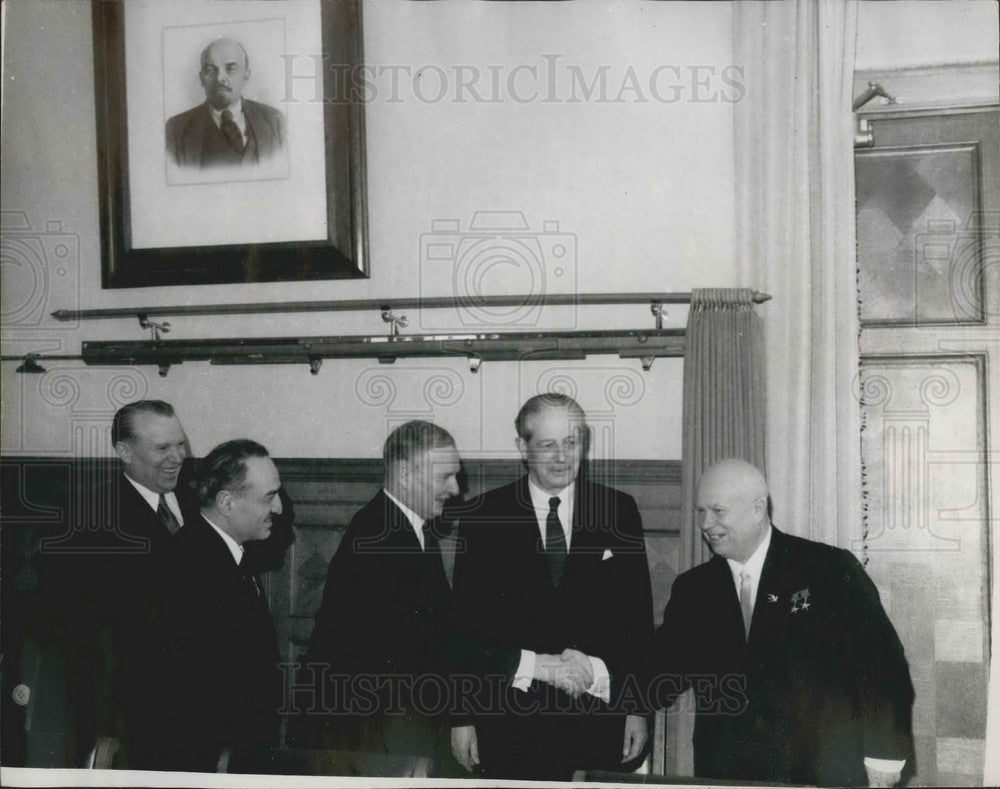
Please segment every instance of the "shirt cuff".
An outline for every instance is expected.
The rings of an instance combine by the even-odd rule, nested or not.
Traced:
[[[522,649],[520,661],[511,684],[514,688],[524,692],[528,691],[534,678],[536,663],[536,653],[530,650]]]
[[[588,657],[594,678],[592,685],[586,690],[586,693],[600,699],[606,703],[610,703],[610,676],[605,662],[600,658],[588,655]]]
[[[864,766],[883,772],[890,773],[901,773],[905,765],[905,760],[884,759],[868,757],[864,757]]]

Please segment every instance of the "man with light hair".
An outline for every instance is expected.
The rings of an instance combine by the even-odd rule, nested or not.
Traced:
[[[701,533],[715,557],[677,577],[654,641],[651,684],[660,706],[669,706],[679,693],[694,685],[697,706],[694,739],[695,774],[698,778],[797,784],[893,786],[914,757],[911,722],[914,693],[902,645],[881,604],[875,587],[851,552],[785,534],[770,524],[767,484],[763,474],[748,462],[727,458],[704,470],[698,485],[696,505]]]
[[[454,512],[460,523],[454,577],[454,637],[465,645],[453,655],[457,675],[473,678],[455,689],[470,689],[458,698],[452,728],[452,750],[460,764],[491,779],[569,780],[576,769],[633,770],[644,755],[649,733],[644,704],[633,681],[641,669],[652,626],[651,588],[640,514],[632,496],[589,480],[581,471],[591,436],[583,409],[571,396],[548,392],[526,400],[515,420],[516,444],[528,472],[522,478],[462,505]]]
[[[450,589],[434,528],[446,502],[459,493],[460,458],[451,434],[427,420],[413,420],[394,429],[383,444],[384,484],[372,500],[355,514],[331,561],[322,600],[297,687],[312,685],[314,709],[304,709],[301,746],[368,753],[431,758],[439,765],[447,752],[444,712],[448,699],[437,698],[445,677],[441,647],[446,636]]]

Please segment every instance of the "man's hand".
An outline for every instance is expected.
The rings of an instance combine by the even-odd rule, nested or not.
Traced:
[[[573,677],[579,679],[583,682],[583,689],[580,693],[585,692],[594,684],[594,677],[592,664],[588,656],[582,652],[574,649],[566,649],[559,655],[565,670],[568,669]]]
[[[625,722],[622,763],[635,759],[640,755],[648,739],[648,723],[645,717],[640,715],[628,715]]]
[[[451,749],[456,760],[470,773],[479,765],[478,744],[476,729],[473,725],[451,727]]]
[[[552,685],[562,690],[574,698],[578,697],[587,691],[593,682],[593,678],[589,663],[585,656],[574,650],[567,650],[583,657],[583,665],[576,659],[564,660],[560,655],[542,654],[536,655],[535,672],[535,679]]]
[[[865,764],[865,769],[868,777],[869,787],[894,787],[899,782],[901,775],[901,771],[885,771],[876,769]]]

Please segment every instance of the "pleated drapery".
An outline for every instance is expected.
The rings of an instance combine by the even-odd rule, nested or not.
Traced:
[[[751,290],[743,289],[694,289],[686,331],[686,345],[684,361],[682,449],[682,519],[679,570],[688,569],[708,559],[710,552],[701,537],[694,510],[696,485],[703,470],[716,461],[727,458],[741,458],[765,470],[765,387],[760,319],[755,313]]]
[[[770,293],[774,299],[761,307],[767,387],[767,473],[776,524],[786,532],[849,548],[862,537],[860,426],[861,412],[856,392],[859,363],[852,96],[858,4],[852,0],[788,0],[784,2],[734,2],[734,61],[742,66],[746,93],[735,107],[736,225],[738,284]]]

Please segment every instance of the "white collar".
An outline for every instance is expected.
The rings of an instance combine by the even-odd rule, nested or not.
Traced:
[[[764,561],[771,541],[772,528],[769,524],[764,538],[751,556],[746,562],[742,564],[731,559],[727,559],[729,566],[734,578],[738,580],[742,572],[747,572],[755,581],[759,581],[762,571]]]
[[[572,503],[575,490],[575,480],[566,487],[557,493],[553,494],[545,491],[535,484],[529,475],[528,480],[529,492],[533,506],[536,511],[543,510],[547,513],[549,509],[549,501],[554,495],[560,499],[560,507],[564,504]]]
[[[158,511],[159,507],[159,498],[161,494],[155,492],[133,479],[126,473],[124,476],[140,495],[154,511]],[[161,495],[165,497],[168,506],[182,526],[184,522],[183,518],[180,514],[180,508],[174,490]]]
[[[550,510],[549,500],[555,495],[559,498],[560,503],[557,508],[557,513],[565,536],[567,548],[571,548],[574,510],[575,481],[557,493],[553,494],[543,490],[534,483],[529,476],[528,481],[529,493],[536,518],[536,522],[544,545],[547,545],[547,521]]]
[[[425,519],[403,503],[386,489],[383,488],[385,494],[404,514],[414,530],[422,549],[424,548],[423,528],[425,523]]]
[[[213,522],[202,512],[202,517],[219,535],[225,543],[237,565],[240,565],[244,554],[244,548],[229,535]]]
[[[241,97],[236,103],[222,110],[218,110],[210,104],[207,104],[209,111],[214,122],[217,126],[221,127],[222,119],[222,111],[229,109],[234,121],[241,132],[245,132],[245,118],[243,110],[243,101]]]

